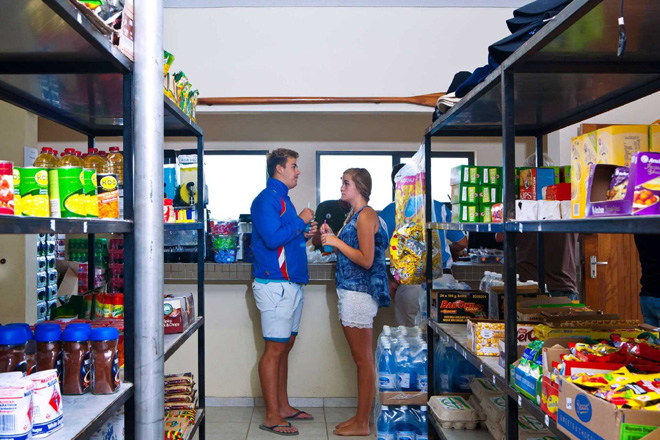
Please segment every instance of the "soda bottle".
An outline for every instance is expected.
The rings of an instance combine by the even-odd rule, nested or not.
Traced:
[[[77,158],[75,149],[71,148],[66,148],[62,154],[62,156],[58,162],[58,167],[65,167],[69,166],[82,167],[84,162],[78,157]]]
[[[421,348],[418,352],[414,357],[412,362],[413,364],[413,370],[415,374],[416,380],[416,384],[415,388],[422,392],[428,392],[428,375],[427,371],[428,363],[428,357],[427,352],[428,348],[426,343],[422,343]]]
[[[377,440],[395,440],[395,432],[393,428],[392,419],[392,415],[389,410],[388,406],[382,406],[381,411],[376,423],[377,427]]]
[[[84,168],[95,169],[97,173],[109,173],[108,168],[107,161],[98,154],[98,149],[94,148],[90,148],[88,151],[88,154],[83,163]]]
[[[395,440],[415,440],[416,438],[415,431],[416,421],[408,406],[403,405],[398,412],[393,421],[395,433]]]
[[[378,375],[379,391],[395,391],[397,388],[397,373],[395,360],[391,351],[391,347],[389,341],[383,341],[383,350],[378,360]]]
[[[118,178],[118,182],[119,186],[123,186],[123,156],[118,147],[114,146],[109,148],[110,153],[106,156],[109,163],[109,172],[117,174]]]
[[[396,359],[397,385],[401,391],[414,391],[416,384],[416,379],[412,364],[408,342],[404,341],[401,344],[401,348],[399,356]]]
[[[58,160],[54,154],[54,150],[49,147],[43,147],[40,153],[35,160],[33,166],[43,168],[54,168],[58,166]]]

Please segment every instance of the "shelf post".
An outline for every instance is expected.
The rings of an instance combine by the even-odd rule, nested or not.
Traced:
[[[433,285],[433,265],[432,246],[433,248],[432,238],[433,230],[427,226],[432,219],[433,202],[431,180],[431,159],[432,155],[431,146],[431,135],[424,135],[425,163],[425,221],[427,225],[423,225],[426,229],[427,244],[426,263],[426,297],[427,301],[426,308],[427,324],[430,319],[431,306],[430,295]],[[434,333],[428,324],[426,327],[427,337],[428,358],[427,365],[427,380],[429,393],[434,393],[434,364],[433,360],[434,344]]]
[[[197,256],[198,260],[197,275],[197,291],[198,316],[205,316],[204,280],[205,276],[205,257],[206,253],[205,248],[206,238],[205,240],[206,221],[204,213],[204,154],[203,156],[204,142],[202,135],[197,138],[197,152],[198,162],[197,179],[198,185],[197,214],[197,221],[202,223],[202,227],[197,232]],[[199,404],[200,408],[206,408],[205,401],[205,325],[203,322],[198,331],[198,382]],[[200,440],[205,440],[205,426],[206,416],[200,421],[200,426],[198,431]]]
[[[163,63],[163,0],[135,1],[135,34],[134,44],[135,62],[134,73],[135,113],[134,117],[135,161],[139,166],[135,167],[134,193],[139,195],[134,207],[135,291],[139,293],[134,297],[135,347],[135,439],[153,439],[162,438],[164,430],[164,344],[163,307],[164,277],[163,174],[164,112],[162,87]]]
[[[537,270],[538,272],[537,279],[540,291],[545,293],[545,264],[544,241],[543,233],[538,232],[537,235]],[[544,166],[544,161],[543,157],[544,151],[544,146],[543,135],[537,135],[535,144],[536,150],[536,166],[540,167]]]
[[[123,147],[122,152],[124,160],[123,190],[124,194],[124,220],[134,220],[134,194],[133,190],[134,180],[133,96],[133,73],[123,75]],[[124,323],[126,335],[135,335],[134,286],[134,263],[135,237],[134,233],[124,234],[124,303],[129,306],[124,308]],[[134,372],[135,362],[135,345],[133,337],[126,337],[124,343],[124,374],[125,380],[135,384],[135,376]],[[128,438],[134,437],[135,409],[135,401],[132,397],[125,403],[125,425],[128,429]]]
[[[515,218],[515,187],[514,183],[515,171],[515,161],[514,76],[512,72],[504,71],[502,75],[502,120],[504,192],[504,220],[508,221]],[[513,364],[517,358],[517,298],[515,233],[509,232],[504,228],[504,268],[503,277],[505,288],[504,301],[505,334],[506,386],[510,387],[510,371],[508,366]],[[518,404],[512,397],[507,394],[506,407],[506,439],[511,440],[518,440]]]

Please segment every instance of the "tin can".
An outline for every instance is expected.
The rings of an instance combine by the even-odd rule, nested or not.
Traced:
[[[36,167],[25,167],[21,168],[17,168],[19,172],[20,208],[22,216],[39,217],[49,217],[50,213],[48,190],[48,174],[47,169]]]
[[[85,198],[86,213],[87,217],[92,217],[96,218],[99,216],[98,211],[97,184],[97,177],[96,170],[92,168],[85,168],[83,171],[83,191]]]
[[[117,174],[113,173],[97,173],[97,178],[98,184],[97,188],[98,192],[98,214],[99,218],[119,218],[119,205],[118,201],[119,197]]]
[[[0,161],[0,215],[14,215],[15,211],[14,198],[14,186],[13,167],[13,163],[9,161]]]
[[[60,167],[49,170],[50,184],[50,194],[51,200],[50,204],[52,216],[60,216],[63,218],[76,218],[85,217],[86,213],[85,206],[85,197],[83,193],[83,171],[82,167]]]
[[[13,181],[14,203],[14,215],[19,216],[21,215],[20,202],[21,197],[20,196],[20,175],[18,167],[13,167]]]

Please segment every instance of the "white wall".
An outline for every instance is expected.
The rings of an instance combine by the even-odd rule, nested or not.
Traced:
[[[512,16],[512,8],[255,8],[179,9],[165,10],[164,48],[176,56],[172,69],[184,71],[203,97],[236,96],[404,96],[446,91],[456,71],[472,70],[487,63],[487,46],[509,34],[504,21]]]

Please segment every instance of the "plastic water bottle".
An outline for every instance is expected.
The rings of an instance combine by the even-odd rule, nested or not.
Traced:
[[[420,411],[416,413],[418,418],[417,423],[418,429],[416,429],[416,440],[428,440],[428,419],[427,415],[428,407],[426,406],[421,406]]]
[[[384,341],[390,341],[391,337],[391,330],[390,326],[385,325],[384,327],[383,325],[383,330],[380,334],[378,338],[378,342],[375,357],[377,363],[382,351],[382,346]]]
[[[393,425],[392,415],[387,406],[382,406],[381,411],[376,423],[377,427],[377,440],[395,440],[395,433]]]
[[[427,371],[428,361],[428,356],[427,352],[428,348],[426,343],[422,343],[421,348],[417,354],[413,358],[413,369],[415,373],[416,380],[416,384],[415,388],[422,392],[428,392],[428,375]]]
[[[469,384],[472,379],[480,374],[476,368],[466,360],[462,358],[456,358],[451,370],[449,372],[449,380],[451,384],[451,392],[466,393],[470,392]]]
[[[397,390],[397,372],[395,359],[391,351],[391,347],[389,341],[384,341],[383,350],[378,360],[378,375],[379,391],[393,391]]]
[[[437,369],[436,374],[439,379],[439,383],[436,392],[454,392],[450,378],[450,373],[453,369],[456,358],[458,355],[452,347],[447,347],[444,352],[437,365]]]
[[[400,407],[400,411],[396,415],[394,420],[395,440],[416,440],[415,428],[417,424],[415,418],[409,408],[405,405]]]
[[[396,368],[398,388],[402,391],[415,391],[416,381],[415,374],[413,369],[408,342],[403,341],[401,344],[401,349],[399,357],[396,358]]]

